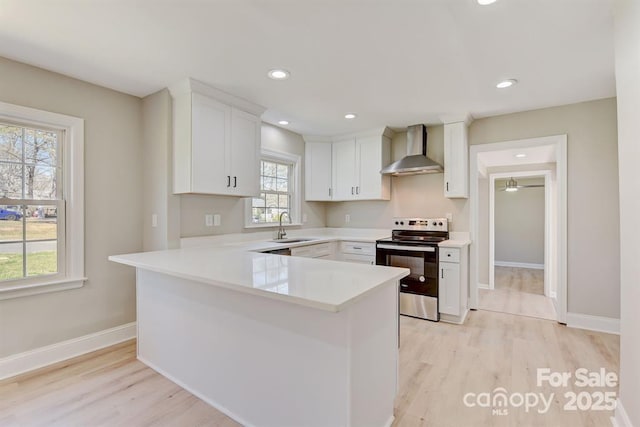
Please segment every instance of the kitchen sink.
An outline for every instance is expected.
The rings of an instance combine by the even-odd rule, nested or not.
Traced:
[[[271,240],[271,242],[278,243],[294,243],[310,241],[314,240],[315,239],[307,238],[286,238],[282,239],[277,239]]]

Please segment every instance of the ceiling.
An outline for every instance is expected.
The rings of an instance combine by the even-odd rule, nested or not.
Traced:
[[[499,0],[491,6],[479,6],[475,0],[48,0],[0,0],[0,55],[140,97],[146,96],[188,76],[267,107],[263,120],[274,123],[282,119],[290,120],[289,129],[303,134],[330,135],[382,126],[402,128],[415,123],[438,124],[444,114],[470,114],[475,118],[615,96],[611,0]],[[284,68],[292,73],[287,81],[273,81],[266,76],[271,68]],[[510,89],[498,90],[494,85],[504,78],[515,78],[520,82]],[[357,112],[357,119],[348,121],[343,117],[346,112]]]

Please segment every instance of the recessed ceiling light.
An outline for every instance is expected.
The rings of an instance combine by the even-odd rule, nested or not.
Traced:
[[[498,0],[477,0],[477,3],[480,5],[489,5],[496,2]]]
[[[291,74],[287,71],[282,69],[273,69],[268,72],[268,76],[273,79],[276,80],[280,80],[287,79],[290,75]]]
[[[358,116],[354,113],[348,113],[344,115],[345,119],[354,119]]]
[[[289,123],[289,121],[285,120],[280,120],[278,123],[281,125],[288,125]]]
[[[523,158],[527,157],[527,155],[523,153],[518,153],[520,154],[516,154],[515,157],[518,158]]]
[[[517,80],[513,79],[506,79],[508,80],[504,80],[496,84],[496,87],[500,89],[511,87],[517,83]]]

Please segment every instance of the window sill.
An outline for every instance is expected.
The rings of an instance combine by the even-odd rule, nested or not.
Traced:
[[[87,278],[67,278],[59,280],[34,284],[12,286],[5,288],[0,288],[0,300],[4,300],[29,296],[46,293],[75,289],[82,287]]]
[[[275,228],[279,227],[279,224],[252,224],[248,225],[246,225],[243,227],[249,229],[258,228]],[[290,223],[282,224],[283,227],[300,226],[304,225],[301,223],[296,223]]]

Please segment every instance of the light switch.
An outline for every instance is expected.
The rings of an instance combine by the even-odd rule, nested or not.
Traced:
[[[345,223],[349,223],[350,221],[350,214],[345,214]]]
[[[220,226],[221,224],[221,215],[219,214],[214,214],[213,217],[213,225],[216,226]]]
[[[209,227],[213,226],[213,215],[211,214],[205,214],[205,226]]]
[[[158,219],[157,214],[153,213],[151,217],[151,226],[153,227],[157,227],[158,223]]]

